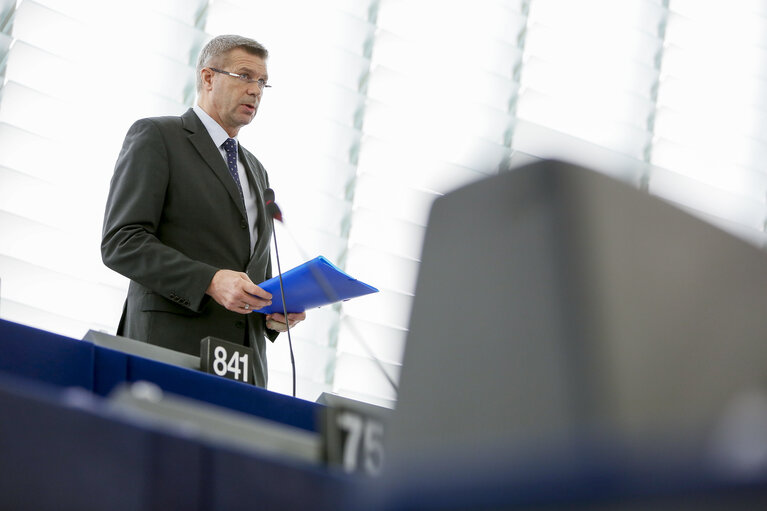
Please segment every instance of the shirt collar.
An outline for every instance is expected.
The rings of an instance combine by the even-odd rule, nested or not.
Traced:
[[[206,112],[197,104],[193,106],[193,110],[198,116],[208,132],[216,146],[220,148],[223,143],[229,138],[234,138],[236,142],[238,137],[230,137],[224,129]]]

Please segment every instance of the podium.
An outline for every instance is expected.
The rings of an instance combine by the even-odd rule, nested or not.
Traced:
[[[0,471],[0,493],[4,509],[57,509],[68,510],[97,509],[134,510],[175,509],[202,510],[225,509],[341,509],[354,479],[338,471],[328,470],[321,461],[320,418],[323,406],[194,370],[194,357],[178,361],[175,355],[153,346],[91,333],[88,337],[98,343],[77,340],[0,319]],[[163,396],[139,399],[126,390],[136,382],[161,389]],[[181,366],[171,365],[167,361],[181,362]]]

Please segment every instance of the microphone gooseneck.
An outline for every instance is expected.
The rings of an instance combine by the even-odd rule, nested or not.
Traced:
[[[292,371],[292,395],[296,398],[296,372],[294,355],[291,335],[282,276],[278,247],[274,222],[275,219],[282,222],[282,215],[280,210],[274,201],[275,196],[274,192],[271,188],[267,188],[264,192],[265,207],[270,219],[271,219],[275,252],[277,264],[279,284],[284,316],[286,323],[286,331],[288,340]]]

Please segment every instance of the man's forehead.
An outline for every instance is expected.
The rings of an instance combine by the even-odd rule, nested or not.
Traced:
[[[225,59],[228,64],[232,66],[244,67],[255,70],[266,71],[266,60],[259,56],[249,53],[244,50],[239,48],[235,48],[225,55]]]

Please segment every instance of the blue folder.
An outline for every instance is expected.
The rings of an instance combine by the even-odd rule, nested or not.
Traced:
[[[289,312],[301,312],[314,308],[377,292],[376,288],[353,278],[338,268],[321,255],[311,260],[283,273],[282,277],[285,296],[286,307]],[[258,285],[263,289],[272,294],[272,305],[256,310],[256,312],[267,314],[275,312],[283,313],[282,296],[278,277],[274,277]]]

